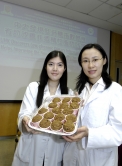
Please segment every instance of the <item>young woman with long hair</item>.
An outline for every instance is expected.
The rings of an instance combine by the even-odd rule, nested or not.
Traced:
[[[30,119],[36,110],[40,107],[42,103],[45,98],[52,95],[71,94],[73,93],[72,90],[67,87],[67,63],[65,55],[60,51],[54,50],[48,54],[44,62],[44,64],[40,75],[40,79],[39,82],[31,82],[28,86],[25,93],[21,106],[20,111],[18,117],[18,122],[19,130],[21,131],[21,135],[15,152],[13,161],[12,166],[61,166],[62,161],[62,157],[64,149],[65,140],[60,137],[62,136],[47,133],[45,132],[38,132],[28,127],[28,123]]]
[[[76,88],[77,91],[84,101],[83,106],[81,110],[79,127],[74,135],[70,136],[62,136],[67,141],[64,153],[63,162],[64,160],[64,166],[117,166],[118,160],[118,147],[122,142],[122,86],[115,82],[113,82],[107,72],[108,63],[108,59],[106,53],[102,47],[98,44],[86,44],[82,49],[80,53],[78,58],[78,62],[81,68],[81,71],[77,79]]]

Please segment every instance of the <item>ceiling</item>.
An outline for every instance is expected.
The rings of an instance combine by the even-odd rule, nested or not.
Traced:
[[[29,8],[48,13],[63,17],[77,21],[88,24],[114,32],[120,34],[122,34],[122,0],[0,0],[3,1],[8,2],[14,4]]]

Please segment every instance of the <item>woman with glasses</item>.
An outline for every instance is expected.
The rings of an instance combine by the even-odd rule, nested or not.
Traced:
[[[80,53],[78,58],[78,62],[81,68],[81,71],[77,79],[76,88],[78,93],[84,100],[83,106],[80,111],[81,113],[79,118],[80,122],[79,123],[79,127],[74,135],[68,136],[62,136],[67,141],[66,145],[63,159],[64,163],[64,166],[117,166],[118,160],[118,147],[122,142],[122,87],[117,83],[112,81],[109,76],[107,72],[108,63],[108,59],[106,54],[104,50],[100,45],[96,44],[86,44],[82,49]]]
[[[60,51],[55,50],[51,52],[50,52],[45,59],[42,70],[40,76],[39,82],[31,82],[28,86],[25,93],[21,106],[20,111],[18,117],[19,121],[18,122],[19,129],[21,132],[21,136],[18,143],[14,156],[12,166],[61,166],[62,162],[62,158],[65,142],[65,141],[61,136],[43,132],[38,132],[33,129],[29,128],[28,123],[30,119],[31,119],[35,112],[41,105],[44,99],[52,95],[71,94],[73,93],[73,91],[67,87],[67,63],[65,55]]]

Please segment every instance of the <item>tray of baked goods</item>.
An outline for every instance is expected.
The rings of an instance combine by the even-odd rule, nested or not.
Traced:
[[[58,96],[51,96],[46,98],[42,104],[37,110],[28,124],[29,127],[38,131],[50,133],[58,135],[71,135],[75,133],[77,129],[78,125],[79,118],[81,107],[82,109],[82,98],[78,97],[80,96],[76,96],[70,95],[72,96],[66,95],[62,95]]]

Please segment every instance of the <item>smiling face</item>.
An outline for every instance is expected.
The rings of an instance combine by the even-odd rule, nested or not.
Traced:
[[[101,76],[102,70],[103,70],[103,66],[106,62],[106,59],[103,59],[102,55],[97,49],[93,48],[89,49],[87,49],[82,53],[81,62],[82,67],[84,72],[89,79],[90,82],[94,84],[94,83],[98,81]]]
[[[48,61],[46,68],[47,72],[47,74],[48,76],[51,81],[59,81],[63,74],[65,70],[64,64],[60,58],[61,57],[56,57],[51,59]]]

